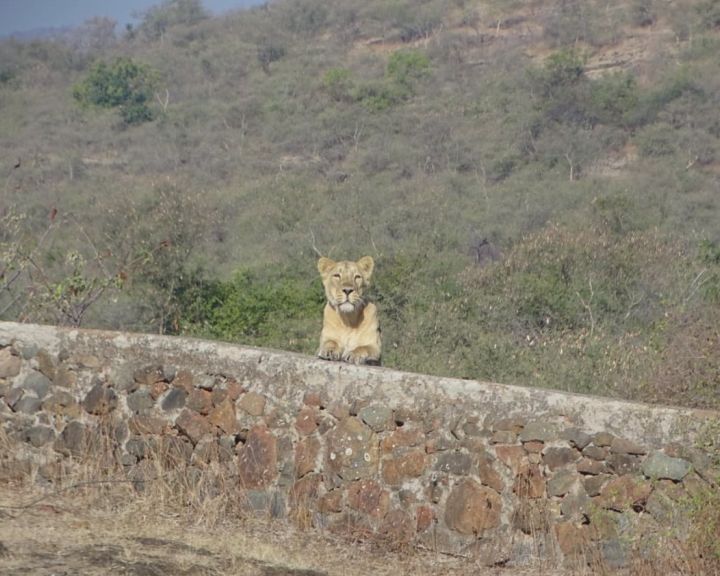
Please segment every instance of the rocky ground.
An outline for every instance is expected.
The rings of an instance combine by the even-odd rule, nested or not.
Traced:
[[[483,568],[465,559],[412,550],[390,552],[325,536],[312,535],[289,526],[249,520],[209,528],[192,524],[191,519],[169,514],[153,516],[152,510],[130,506],[127,510],[94,509],[91,503],[75,496],[54,495],[38,500],[38,492],[21,491],[8,486],[0,486],[0,572],[5,576],[41,575],[46,576],[94,575],[150,576],[217,575],[254,576],[393,575],[412,574],[416,575],[445,574],[483,576],[518,576],[522,574],[538,574],[537,569]],[[546,567],[542,574],[556,573]]]

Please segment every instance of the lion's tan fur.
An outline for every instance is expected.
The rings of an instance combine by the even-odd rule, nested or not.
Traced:
[[[379,363],[381,354],[381,344],[380,331],[375,304],[366,302],[363,296],[365,290],[369,285],[374,266],[373,258],[366,256],[356,262],[348,261],[337,262],[325,257],[319,258],[318,267],[325,290],[327,301],[324,311],[318,356],[325,359],[338,360],[355,363]]]

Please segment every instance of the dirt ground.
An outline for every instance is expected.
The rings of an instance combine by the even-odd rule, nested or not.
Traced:
[[[485,568],[463,558],[455,558],[416,550],[394,553],[378,550],[369,545],[341,541],[334,537],[296,529],[286,524],[254,520],[245,520],[209,528],[190,524],[187,519],[171,514],[154,514],[152,510],[132,507],[128,511],[95,510],[81,499],[57,496],[37,500],[37,493],[20,493],[0,485],[0,573],[4,576],[74,576],[78,575],[163,576],[205,575],[264,576],[399,575],[518,576],[538,573],[537,569]]]

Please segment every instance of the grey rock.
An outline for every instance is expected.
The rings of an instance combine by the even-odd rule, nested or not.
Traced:
[[[679,458],[672,458],[659,451],[655,451],[650,454],[641,465],[641,470],[646,477],[653,479],[669,479],[675,481],[679,481],[683,479],[691,469],[691,463],[686,460]]]
[[[536,421],[532,422],[529,422],[522,430],[519,435],[521,442],[540,441],[544,442],[552,440],[556,437],[556,428],[551,424],[545,422]]]
[[[440,471],[456,475],[465,475],[469,474],[472,467],[473,461],[472,457],[468,454],[460,452],[448,452],[440,455],[437,460],[434,469]]]
[[[619,539],[613,539],[600,542],[600,552],[605,564],[608,568],[616,570],[624,568],[628,565],[628,548],[626,543]]]
[[[16,343],[16,347],[20,349],[20,353],[23,359],[28,360],[32,359],[37,355],[39,348],[36,344],[23,342],[21,343]]]
[[[370,405],[360,410],[358,414],[362,421],[370,427],[373,431],[378,432],[391,430],[395,428],[395,424],[393,418],[393,411],[389,407],[376,405]]]
[[[581,482],[577,481],[572,486],[570,490],[565,496],[562,501],[560,507],[561,512],[564,517],[572,519],[578,519],[582,516],[587,514],[591,506],[591,500]]]
[[[53,429],[47,426],[33,426],[25,431],[24,440],[35,447],[40,447],[47,444],[55,438],[55,433]]]
[[[48,393],[53,383],[44,375],[38,371],[32,370],[25,378],[21,385],[21,387],[27,391],[31,391],[39,398],[44,398]]]
[[[84,455],[86,451],[88,432],[84,424],[78,421],[71,421],[63,430],[54,445],[56,451],[66,455],[71,455],[77,457]]]
[[[613,453],[608,457],[607,462],[611,470],[613,470],[618,476],[635,473],[640,469],[640,457],[635,455],[620,453]]]
[[[128,440],[125,446],[127,453],[135,457],[138,461],[143,459],[156,452],[158,443],[155,438],[149,437],[133,437]]]
[[[39,411],[42,404],[42,400],[41,399],[25,395],[21,399],[17,401],[13,407],[13,410],[17,413],[34,414]]]
[[[150,394],[150,391],[146,388],[141,388],[129,394],[126,399],[128,409],[137,414],[146,414],[151,411],[155,403]]]
[[[88,413],[96,415],[104,415],[110,413],[117,407],[118,399],[114,390],[101,382],[97,382],[87,394],[83,402],[83,407]]]
[[[162,400],[161,406],[164,411],[168,412],[179,409],[184,407],[187,395],[184,389],[180,388],[171,388]]]
[[[571,488],[578,478],[578,474],[566,469],[557,472],[547,483],[548,496],[563,496],[568,493]]]
[[[570,444],[579,450],[582,450],[591,442],[592,438],[590,435],[581,430],[577,428],[570,428],[565,430],[562,434],[562,438],[566,439]]]

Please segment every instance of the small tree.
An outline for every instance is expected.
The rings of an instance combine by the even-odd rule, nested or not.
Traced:
[[[94,65],[84,80],[73,87],[73,97],[82,105],[118,109],[123,120],[127,124],[137,124],[155,119],[155,114],[150,107],[156,82],[156,75],[148,66],[136,63],[130,58],[116,58],[111,64],[99,62]]]

